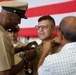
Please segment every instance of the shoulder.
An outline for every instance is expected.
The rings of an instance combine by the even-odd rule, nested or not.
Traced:
[[[62,47],[61,45],[56,43],[52,43],[52,54],[57,53],[61,51]]]
[[[27,45],[18,40],[17,44],[16,44],[18,47],[25,46]]]

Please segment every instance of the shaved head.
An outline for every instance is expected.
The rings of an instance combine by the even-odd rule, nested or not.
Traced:
[[[71,41],[71,42],[76,41],[76,17],[72,16],[68,16],[68,17],[63,18],[61,22],[60,23],[59,27],[63,34],[65,39]]]

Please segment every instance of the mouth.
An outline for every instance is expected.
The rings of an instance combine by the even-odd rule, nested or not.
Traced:
[[[44,33],[39,33],[39,36],[44,36],[46,34]]]

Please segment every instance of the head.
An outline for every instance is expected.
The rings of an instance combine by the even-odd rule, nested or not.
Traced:
[[[6,30],[10,28],[12,26],[17,25],[21,23],[21,18],[26,18],[25,13],[27,9],[28,5],[28,3],[27,2],[23,2],[11,1],[2,1],[4,2],[0,2],[0,6],[2,6],[2,9],[0,17],[0,23],[5,29]]]
[[[35,26],[38,32],[38,34],[39,38],[43,41],[47,40],[52,39],[55,28],[55,20],[53,19],[54,18],[49,15],[46,15],[41,17],[38,19],[38,25]]]
[[[13,27],[12,27],[7,30],[9,36],[11,40],[12,41],[16,41],[17,43],[18,33],[20,29],[18,25],[17,25]]]
[[[72,16],[68,16],[68,17],[63,18],[61,22],[60,23],[58,31],[58,36],[61,44],[63,45],[70,42],[76,42],[76,17]]]

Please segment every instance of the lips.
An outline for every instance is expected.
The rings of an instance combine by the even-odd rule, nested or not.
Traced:
[[[39,36],[44,36],[46,34],[44,33],[39,33]]]

